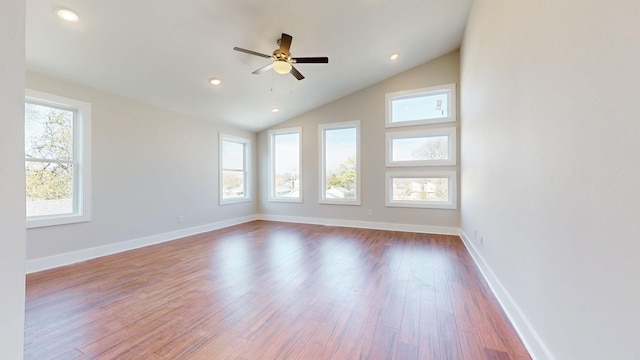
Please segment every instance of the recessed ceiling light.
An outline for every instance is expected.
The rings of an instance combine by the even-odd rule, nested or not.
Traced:
[[[274,108],[270,111],[272,111],[272,113],[276,113],[280,111],[280,109],[278,108]]]
[[[79,16],[74,12],[68,9],[65,9],[61,8],[56,11],[56,15],[60,18],[66,21],[71,22],[76,22],[79,20]]]
[[[221,80],[217,78],[213,78],[209,80],[212,85],[216,85],[216,86],[221,84]]]
[[[393,61],[394,60],[396,60],[399,56],[399,54],[398,53],[394,53],[390,55],[389,58],[389,59]]]

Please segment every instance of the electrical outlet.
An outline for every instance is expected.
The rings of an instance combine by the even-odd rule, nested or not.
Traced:
[[[483,246],[484,244],[484,238],[483,234],[480,234],[480,245]]]
[[[184,217],[182,216],[178,216],[178,223],[183,223],[184,221]]]
[[[373,216],[373,211],[374,210],[370,209],[368,211],[368,216]]]

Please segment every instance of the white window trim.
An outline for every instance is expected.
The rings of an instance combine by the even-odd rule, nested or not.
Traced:
[[[418,89],[408,90],[389,93],[385,94],[385,127],[398,127],[419,125],[440,123],[455,122],[457,118],[456,113],[457,106],[456,103],[456,83]],[[448,108],[447,112],[448,116],[443,118],[425,119],[397,122],[392,122],[392,109],[391,102],[396,99],[426,95],[437,94],[440,93],[448,93]]]
[[[360,120],[334,123],[319,124],[319,131],[320,157],[319,161],[320,167],[319,172],[320,176],[319,187],[319,203],[322,204],[349,205],[361,205],[361,183],[362,185],[361,169],[360,126]],[[325,130],[332,130],[350,128],[354,127],[356,128],[356,176],[357,180],[356,191],[356,199],[338,200],[325,198],[326,181],[325,170],[325,145],[324,136]]]
[[[251,171],[250,173],[251,165],[251,140],[247,138],[219,133],[219,184],[218,188],[219,198],[219,204],[222,205],[249,202],[251,201]],[[244,192],[245,196],[239,198],[223,199],[223,141],[229,141],[244,144]]]
[[[385,173],[385,186],[386,188],[385,205],[389,207],[431,208],[434,209],[457,209],[457,171],[389,171]],[[447,202],[419,201],[393,200],[393,193],[392,178],[419,178],[421,177],[428,178],[440,177],[449,179],[449,186],[448,190],[449,198]]]
[[[446,128],[430,129],[410,131],[394,132],[386,132],[386,167],[411,166],[445,166],[456,165],[457,161],[457,132],[455,127],[448,127]],[[435,137],[438,136],[448,136],[448,158],[440,160],[426,160],[404,161],[393,161],[393,140],[398,139],[429,137]]]
[[[27,228],[34,228],[75,223],[86,222],[91,220],[91,104],[86,102],[34,90],[25,89],[25,100],[47,106],[57,107],[69,109],[75,111],[74,122],[74,152],[77,156],[77,171],[74,177],[74,193],[77,197],[74,201],[74,213],[70,214],[58,215],[34,216],[26,218]]]
[[[286,128],[270,130],[268,132],[269,142],[268,187],[269,185],[268,197],[268,201],[273,202],[303,203],[303,192],[302,169],[302,127],[293,127],[291,128]],[[274,137],[278,135],[297,133],[299,137],[298,148],[298,155],[299,183],[298,188],[299,194],[299,198],[291,198],[275,197],[275,146]]]

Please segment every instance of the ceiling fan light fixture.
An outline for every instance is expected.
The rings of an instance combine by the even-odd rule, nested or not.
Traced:
[[[273,68],[276,73],[281,74],[287,74],[291,72],[292,66],[291,64],[283,60],[278,60],[273,63]]]

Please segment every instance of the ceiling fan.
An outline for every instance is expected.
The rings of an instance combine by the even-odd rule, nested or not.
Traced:
[[[232,48],[237,51],[265,58],[269,58],[273,60],[272,63],[254,71],[253,74],[259,74],[268,70],[271,69],[280,74],[285,74],[290,73],[299,80],[304,79],[304,76],[292,65],[298,63],[328,63],[328,57],[292,57],[290,52],[289,52],[292,40],[292,36],[284,33],[282,33],[281,38],[276,41],[280,48],[273,51],[272,55],[265,54],[237,47]]]

